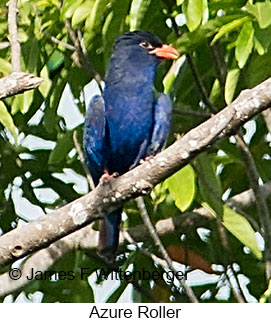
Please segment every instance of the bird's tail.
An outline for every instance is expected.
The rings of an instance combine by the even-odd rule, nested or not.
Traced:
[[[115,258],[115,253],[116,253],[119,241],[119,235],[121,218],[122,208],[120,208],[106,216],[104,219],[100,220],[99,231],[99,235],[98,254],[108,262],[113,262]]]

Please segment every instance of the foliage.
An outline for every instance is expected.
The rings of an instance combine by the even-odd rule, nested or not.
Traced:
[[[0,106],[0,232],[5,233],[16,227],[79,197],[86,192],[86,181],[84,171],[74,147],[73,132],[77,131],[81,143],[83,119],[88,99],[84,93],[95,92],[94,70],[104,78],[114,39],[125,31],[137,29],[148,30],[155,33],[165,42],[173,44],[182,55],[190,54],[209,97],[218,111],[230,103],[242,90],[253,86],[270,76],[271,56],[271,2],[246,0],[126,0],[122,1],[112,0],[20,0],[19,5],[18,27],[22,52],[22,69],[40,76],[45,80],[38,90],[27,92],[4,100]],[[259,300],[268,287],[264,274],[264,259],[256,241],[256,235],[261,236],[261,224],[254,204],[239,212],[224,205],[228,198],[250,189],[246,166],[234,139],[229,138],[210,148],[209,152],[201,155],[190,165],[156,187],[146,201],[147,206],[153,222],[174,216],[181,217],[186,213],[204,205],[215,217],[200,227],[191,225],[188,231],[172,233],[162,239],[166,247],[173,244],[182,246],[185,254],[196,255],[209,264],[221,265],[222,270],[216,272],[216,279],[199,279],[193,288],[196,295],[202,302],[235,302],[231,285],[226,294],[221,294],[223,287],[227,286],[226,270],[232,263],[238,277],[242,275],[248,278],[248,284],[243,286],[247,300]],[[174,134],[182,134],[202,122],[207,114],[212,112],[202,96],[187,61],[182,58],[169,69],[169,63],[163,64],[158,72],[156,86],[158,91],[164,90],[170,95],[175,107],[172,129],[168,142],[174,142]],[[96,284],[103,283],[96,279],[90,285],[87,279],[72,281],[53,281],[31,282],[24,290],[27,297],[37,291],[43,292],[43,302],[90,302],[96,299]],[[135,302],[163,301],[168,302],[187,302],[188,298],[176,283],[172,285],[161,279],[156,281],[140,280],[129,283],[123,280],[113,292],[107,292],[106,298],[108,302],[116,302],[127,290],[127,286],[132,286],[131,298]],[[262,181],[267,182],[271,180],[270,161],[270,136],[263,118],[260,114],[243,130],[247,144],[253,156]],[[126,248],[121,250],[117,265],[124,269],[135,270],[161,271],[162,267],[137,249]],[[55,270],[72,270],[76,273],[80,267],[88,267],[95,275],[95,269],[107,267],[89,252],[77,251],[66,256],[50,269]],[[74,46],[67,21],[77,37],[83,38],[91,70],[77,63],[80,57],[67,45]],[[0,72],[2,77],[11,72],[10,47],[0,49]],[[141,223],[135,203],[128,202],[125,209],[128,216],[124,226],[132,226]],[[7,8],[1,4],[0,27],[0,42],[8,41]],[[228,248],[221,242],[215,218],[220,219],[226,230]],[[153,242],[149,241],[143,242],[143,247],[159,255]],[[191,269],[203,268],[194,261]],[[84,87],[91,82],[90,91],[84,92]]]

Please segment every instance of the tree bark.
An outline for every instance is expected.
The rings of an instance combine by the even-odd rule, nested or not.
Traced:
[[[232,134],[249,119],[268,108],[271,104],[271,77],[250,90],[243,91],[233,103],[206,121],[190,131],[165,150],[157,155],[148,162],[146,162],[123,175],[104,183],[100,183],[96,189],[50,214],[42,217],[22,227],[13,230],[0,237],[0,267],[8,264],[33,252],[49,246],[50,244],[104,216],[116,209],[126,201],[132,198],[149,193],[154,186],[168,177],[187,164],[201,152],[206,150],[216,141]]]
[[[43,79],[34,75],[21,72],[13,72],[13,73],[0,79],[0,99],[4,99],[11,96],[24,92],[28,90],[31,90],[36,88],[42,83]]]

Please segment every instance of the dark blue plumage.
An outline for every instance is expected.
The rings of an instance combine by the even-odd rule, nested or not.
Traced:
[[[174,48],[162,44],[159,38],[149,32],[137,31],[124,34],[116,40],[107,74],[105,80],[105,86],[103,96],[95,96],[91,101],[86,116],[83,143],[87,164],[96,186],[106,170],[110,174],[116,172],[121,175],[138,164],[140,160],[147,156],[156,154],[163,146],[170,128],[171,112],[172,108],[169,98],[164,94],[160,94],[156,101],[153,90],[153,85],[156,69],[163,58],[173,59],[177,57],[177,52]],[[113,260],[117,248],[119,236],[119,227],[121,219],[121,208],[107,216],[100,224],[100,236],[98,249],[100,254],[108,260]]]

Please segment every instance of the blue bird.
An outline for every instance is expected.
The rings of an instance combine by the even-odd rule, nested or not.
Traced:
[[[159,152],[164,144],[170,128],[172,107],[169,97],[162,93],[155,99],[153,88],[156,68],[163,59],[175,59],[179,56],[177,50],[168,45],[163,45],[160,39],[152,33],[144,31],[135,31],[122,34],[115,42],[108,70],[105,79],[105,88],[102,96],[97,95],[93,97],[87,110],[84,128],[83,143],[87,164],[96,187],[102,175],[116,173],[120,175],[139,164],[140,160]],[[122,209],[120,208],[100,221],[98,254],[110,263],[114,260],[118,244]]]

